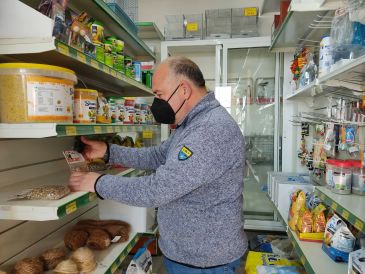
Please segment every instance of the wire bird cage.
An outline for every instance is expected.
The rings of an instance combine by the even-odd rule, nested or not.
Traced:
[[[274,137],[271,135],[256,135],[252,136],[245,136],[245,141],[246,159],[250,161],[252,163],[264,163],[271,162],[273,161],[274,147]]]

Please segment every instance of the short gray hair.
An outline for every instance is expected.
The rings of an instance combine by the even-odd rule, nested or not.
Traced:
[[[174,74],[177,76],[182,75],[186,77],[190,80],[198,87],[205,87],[205,80],[203,75],[198,65],[188,58],[179,56],[180,57],[169,57],[166,61]]]

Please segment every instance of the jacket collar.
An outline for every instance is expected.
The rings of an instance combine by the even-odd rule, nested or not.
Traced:
[[[214,92],[210,91],[198,102],[186,116],[177,126],[178,127],[184,127],[189,124],[193,121],[195,117],[203,113],[205,113],[212,109],[217,107],[221,104],[217,101],[215,97]]]

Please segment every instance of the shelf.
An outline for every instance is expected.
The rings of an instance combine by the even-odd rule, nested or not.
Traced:
[[[310,25],[313,24],[314,20],[321,20],[320,18],[324,16],[328,16],[333,14],[333,12],[325,10],[296,11],[290,7],[288,13],[277,32],[272,34],[272,41],[270,49],[271,51],[286,52],[294,52],[298,47],[304,45],[309,46],[313,45],[318,46],[320,42],[322,36],[329,31],[330,27],[326,28],[309,28]],[[307,42],[310,41],[316,41],[319,43]]]
[[[100,251],[96,251],[95,256],[98,263],[97,268],[91,274],[111,274],[115,273],[120,265],[127,256],[132,249],[136,244],[140,238],[142,234],[131,231],[129,239],[127,242],[119,244],[113,244],[106,250]]]
[[[324,85],[338,87],[342,87],[355,90],[365,92],[365,55],[349,62],[341,66],[324,76],[318,79],[318,84],[322,84]]]
[[[313,92],[313,88],[314,90],[316,86],[316,81],[314,81],[314,82],[297,90],[292,94],[289,95],[284,98],[287,100],[291,100],[295,98],[309,97],[312,96]]]
[[[329,206],[338,214],[343,218],[353,225],[359,230],[363,233],[365,233],[365,210],[364,212],[365,204],[365,197],[363,196],[353,194],[351,195],[345,195],[335,194],[325,187],[319,186],[314,188],[316,192],[320,198],[325,204]]]
[[[137,22],[136,25],[138,29],[138,36],[142,39],[146,39],[161,40],[161,41],[165,40],[164,36],[163,35],[154,22]]]
[[[0,138],[33,138],[58,137],[73,136],[84,135],[103,134],[124,132],[147,131],[153,131],[158,129],[159,125],[135,125],[101,124],[67,124],[45,123],[34,123],[14,124],[10,124],[0,123]]]
[[[141,61],[147,61],[156,58],[150,49],[138,36],[138,35],[128,28],[126,24],[113,12],[103,0],[88,0],[86,1],[69,1],[69,7],[74,10],[79,12],[86,11],[88,15],[94,18],[103,23],[105,27],[105,36],[114,35],[119,37],[124,40],[125,44],[125,54],[132,56]],[[20,0],[23,2],[34,8],[38,8],[39,0]]]
[[[0,56],[0,61],[7,62],[16,62],[18,61],[36,63],[43,63],[65,67],[74,70],[79,78],[90,88],[95,88],[99,90],[107,91],[118,95],[127,96],[153,96],[152,90],[136,80],[132,79],[100,62],[92,58],[60,41],[56,40],[55,43],[56,48],[55,50],[31,54],[22,54],[6,55]],[[81,81],[79,81],[79,86],[81,86]]]
[[[288,236],[292,243],[296,252],[299,257],[301,262],[305,268],[306,272],[309,274],[323,273],[340,274],[347,273],[347,264],[343,263],[337,263],[332,260],[321,248],[322,244],[320,243],[300,241],[297,236],[296,233],[288,229]]]
[[[14,185],[6,186],[0,189],[0,219],[19,220],[28,220],[39,221],[54,220],[62,218],[76,211],[80,208],[96,200],[96,194],[87,192],[74,192],[61,199],[48,201],[44,200],[11,200],[16,194],[33,187],[43,185],[64,185],[68,180],[69,172],[62,171],[33,179],[28,181],[21,182]],[[132,173],[137,171],[133,169],[127,169],[117,174],[115,174],[121,176],[127,176]],[[118,173],[114,171],[113,173]]]

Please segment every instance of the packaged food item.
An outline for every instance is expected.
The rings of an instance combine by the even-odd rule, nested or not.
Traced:
[[[87,163],[86,162],[82,154],[76,151],[72,150],[66,150],[68,151],[63,151],[63,154],[68,164],[71,171],[88,171]]]
[[[349,260],[348,273],[355,274],[361,273],[365,273],[365,248],[361,248],[361,249],[354,251],[349,254]]]
[[[365,195],[365,167],[363,167],[360,160],[356,160],[358,161],[352,161],[353,168],[352,183],[352,193],[354,193],[360,195]]]
[[[142,80],[142,79],[141,62],[137,61],[133,61],[134,73],[134,78],[136,81],[141,82]]]
[[[319,204],[313,211],[312,213],[313,217],[313,223],[312,232],[316,233],[325,232],[326,226],[326,220],[324,210],[325,212],[326,208],[323,204]]]
[[[289,227],[294,231],[296,231],[299,215],[301,209],[305,207],[306,200],[306,196],[304,191],[298,190],[291,195],[291,204],[289,214]]]
[[[349,253],[352,252],[355,244],[355,238],[347,227],[348,226],[340,226],[336,231],[332,237],[330,244],[331,247],[343,252]]]
[[[68,44],[73,47],[77,49],[94,58],[95,58],[95,47],[92,42],[92,38],[90,29],[88,25],[89,17],[85,11],[79,14],[75,14],[72,16],[72,20],[68,37]]]
[[[125,74],[124,57],[122,54],[116,54],[115,56],[114,54],[113,67],[113,68],[119,72],[123,73],[124,74]]]
[[[116,98],[114,97],[108,97],[108,99],[107,99],[110,110],[111,120],[112,123],[116,123],[117,119],[117,107]]]
[[[280,266],[278,265],[285,266],[292,266],[301,267],[301,265],[298,261],[290,260],[275,254],[269,253],[265,253],[259,252],[249,251],[246,262],[245,267],[246,274],[257,274],[257,270],[256,267],[259,266]]]
[[[352,176],[352,166],[351,162],[346,161],[342,160],[337,160],[333,162],[333,171],[332,175],[333,183],[333,188],[331,188],[331,191],[338,194],[350,194],[351,192]]]
[[[75,89],[74,102],[74,117],[73,122],[76,123],[81,123],[92,124],[96,123],[96,119],[97,101],[98,93],[96,90],[88,89]]]
[[[332,238],[336,231],[342,226],[346,226],[346,225],[342,219],[335,214],[327,221],[326,228],[324,238],[324,242],[326,245],[330,245]]]
[[[137,124],[141,124],[141,104],[136,100],[134,108],[135,108],[135,119],[134,123]]]
[[[125,75],[130,78],[134,78],[134,69],[133,65],[132,58],[128,56],[126,56],[124,57],[125,69]]]
[[[134,98],[128,97],[126,97],[125,100],[125,112],[124,119],[123,123],[126,124],[134,124],[135,122],[135,102]]]
[[[147,124],[148,122],[148,112],[149,108],[148,104],[141,104],[140,123],[143,124]]]
[[[40,258],[44,264],[46,270],[51,270],[55,268],[60,262],[66,258],[66,253],[64,249],[62,248],[56,248],[45,251],[41,254]]]
[[[312,231],[312,223],[313,225],[312,215],[310,211],[308,209],[302,208],[300,212],[299,213],[297,225],[298,231],[302,233],[311,233]]]
[[[90,27],[92,38],[92,42],[95,44],[102,44],[104,40],[104,28],[101,22],[95,20],[91,23]]]
[[[123,97],[119,97],[115,99],[116,105],[116,119],[117,123],[123,123],[123,122],[125,118],[125,101]]]
[[[115,53],[113,53],[113,49],[112,42],[110,41],[105,41],[104,45],[104,49],[105,53],[104,60],[105,65],[110,66],[108,67],[113,67],[114,57]]]
[[[97,113],[96,122],[99,123],[111,123],[111,117],[110,108],[108,103],[106,99],[101,92],[98,92],[97,105]]]
[[[102,44],[94,44],[95,50],[95,51],[94,55],[96,60],[102,63],[106,62],[105,61],[105,52],[104,45]]]
[[[124,48],[124,41],[123,41],[115,36],[109,36],[105,38],[105,40],[112,43],[113,47],[113,53],[119,54],[123,54]]]
[[[333,180],[333,173],[335,166],[335,164],[337,160],[333,159],[329,159],[327,160],[326,169],[326,178],[327,188],[332,189],[333,189],[335,184]]]
[[[77,82],[76,74],[71,70],[60,67],[40,64],[24,63],[2,63],[0,67],[0,123],[31,123],[38,122],[61,123],[72,123],[73,117],[73,108],[74,86]]]
[[[328,73],[329,73],[332,65],[333,65],[332,48],[332,44],[331,37],[327,36],[326,36],[324,37],[323,37],[320,43],[319,59],[318,76],[318,77],[322,77]]]
[[[257,271],[257,274],[299,274],[303,273],[303,270],[300,268],[293,266],[258,266],[256,267]]]

